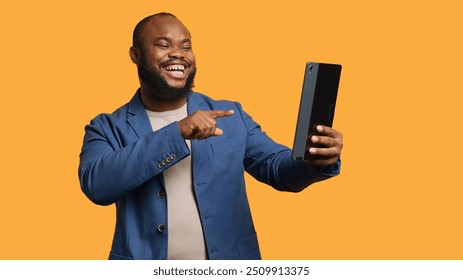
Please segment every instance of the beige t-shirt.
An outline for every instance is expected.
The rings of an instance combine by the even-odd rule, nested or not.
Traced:
[[[168,237],[168,259],[196,259],[203,260],[207,258],[203,233],[197,205],[193,188],[192,179],[191,156],[189,156],[167,169],[163,172],[165,184],[168,210],[168,223],[167,227]],[[160,112],[147,111],[153,130],[154,131],[158,130],[167,125],[187,117],[187,103],[184,106],[178,109],[170,111]],[[191,145],[190,140],[185,141],[191,151]]]

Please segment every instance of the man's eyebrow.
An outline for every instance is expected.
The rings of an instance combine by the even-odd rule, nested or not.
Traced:
[[[186,38],[182,40],[182,44],[186,43],[190,43],[191,45],[191,39],[187,38]]]
[[[156,40],[153,41],[157,42],[162,40],[170,42],[174,41],[173,40],[173,38],[165,36],[161,36],[154,39]],[[191,39],[187,38],[186,38],[181,41],[182,44],[186,43],[190,43],[191,45]]]
[[[157,41],[162,41],[160,40],[168,41],[172,41],[172,38],[171,37],[163,36],[159,36],[161,37],[156,37],[154,41],[156,42]]]

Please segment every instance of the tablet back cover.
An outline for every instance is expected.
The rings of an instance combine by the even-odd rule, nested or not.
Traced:
[[[312,62],[308,62],[306,65],[302,92],[297,123],[292,154],[293,160],[313,160],[319,158],[308,153],[309,147],[315,146],[310,140],[311,136],[317,134],[316,127],[318,125],[332,126],[334,116],[337,94],[342,66],[337,64],[332,64]]]

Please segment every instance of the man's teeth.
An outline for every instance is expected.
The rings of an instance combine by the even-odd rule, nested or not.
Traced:
[[[165,69],[165,70],[170,71],[179,71],[183,72],[185,67],[183,66],[185,65],[168,65],[170,66],[166,66]]]

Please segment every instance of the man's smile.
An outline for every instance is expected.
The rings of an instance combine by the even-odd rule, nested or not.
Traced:
[[[183,64],[180,64],[174,63],[172,64],[164,65],[163,64],[162,69],[166,71],[167,74],[171,77],[175,79],[184,79],[187,77],[186,72],[188,71],[186,71],[189,67]]]

